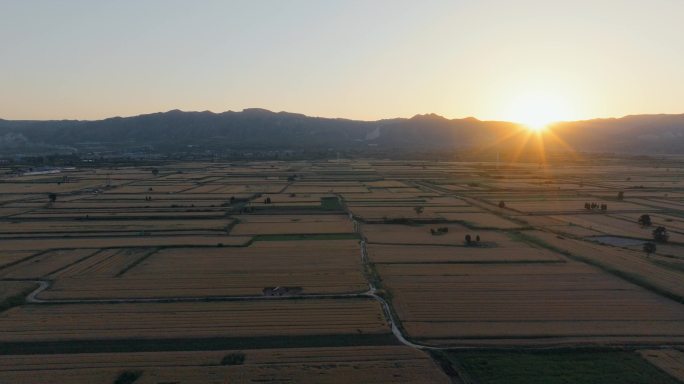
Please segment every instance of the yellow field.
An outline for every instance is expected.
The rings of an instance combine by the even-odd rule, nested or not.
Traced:
[[[125,267],[142,256],[146,250],[106,250],[61,272],[50,289],[39,294],[40,299],[75,299],[138,298],[226,296],[261,295],[264,288],[277,286],[300,287],[305,294],[353,293],[369,289],[363,277],[358,242],[354,240],[336,240],[320,241],[277,241],[257,242],[246,248],[176,248],[160,250],[152,254],[139,264],[118,277],[114,277]]]

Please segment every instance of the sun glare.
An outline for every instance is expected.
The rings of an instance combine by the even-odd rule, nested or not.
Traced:
[[[509,120],[517,122],[524,125],[530,130],[534,132],[542,132],[550,123],[569,119],[571,114],[569,108],[562,98],[554,95],[542,93],[531,93],[516,97],[511,104],[508,115],[510,116]]]

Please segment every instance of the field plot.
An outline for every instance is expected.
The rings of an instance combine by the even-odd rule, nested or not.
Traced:
[[[277,349],[182,352],[121,353],[30,356],[23,355],[4,356],[0,364],[0,382],[19,382],[27,384],[55,384],[59,383],[88,384],[96,382],[114,382],[122,371],[141,371],[143,375],[134,383],[147,384],[170,383],[199,383],[214,384],[251,382],[336,383],[356,382],[361,383],[449,383],[447,378],[426,354],[401,346],[383,346],[375,347],[299,348]],[[232,355],[244,356],[244,363],[240,365],[221,365],[222,358]]]
[[[23,304],[25,296],[35,289],[39,286],[34,282],[24,281],[0,281],[0,312],[14,306]]]
[[[182,248],[164,249],[150,255],[134,267],[117,277],[113,277],[123,269],[122,265],[145,250],[138,250],[133,254],[111,251],[112,258],[105,258],[106,254],[85,261],[63,271],[50,289],[39,294],[40,299],[76,299],[187,297],[262,295],[264,288],[281,286],[296,287],[302,294],[363,292],[368,288],[363,276],[358,242],[351,240],[333,240],[323,241],[308,240],[304,241],[283,241],[254,242],[251,246],[242,248]],[[118,268],[109,269],[112,264]],[[102,263],[97,262],[103,257]]]
[[[681,382],[684,382],[684,352],[673,349],[661,349],[659,350],[643,350],[639,351],[640,355],[645,359]]]
[[[73,232],[77,234],[87,232],[103,232],[107,233],[121,231],[157,231],[180,230],[224,230],[233,221],[227,218],[218,220],[205,220],[201,219],[197,220],[118,220],[114,221],[110,220],[58,220],[11,222],[0,222],[0,234],[4,235],[26,233],[30,234],[53,233],[66,233]]]
[[[535,262],[565,262],[564,258],[550,251],[540,248],[532,248],[521,243],[519,247],[496,248],[470,247],[434,246],[429,247],[408,245],[386,245],[368,244],[367,249],[371,262],[378,264],[399,264],[404,263],[408,264],[435,263],[466,263],[470,264],[487,263],[512,263]]]
[[[642,252],[624,249],[592,243],[564,238],[549,233],[538,231],[533,231],[526,234],[547,245],[566,252],[580,259],[603,268],[640,284],[649,286],[661,292],[677,298],[684,298],[684,271],[668,268],[654,263]]]
[[[307,300],[281,300],[241,302],[219,302],[111,304],[27,305],[13,308],[0,315],[0,342],[63,341],[119,339],[148,339],[275,336],[365,334],[378,334],[390,332],[379,304],[371,299],[324,300],[311,299]]]
[[[367,224],[362,226],[362,230],[369,243],[394,244],[414,244],[437,245],[463,245],[465,235],[470,233],[473,239],[476,235],[480,235],[483,243],[489,246],[493,243],[498,244],[503,244],[513,242],[506,234],[495,231],[477,231],[471,230],[463,226],[456,224],[410,225],[378,224]],[[441,235],[433,235],[429,229],[443,227],[448,228],[448,232]]]
[[[515,210],[526,213],[546,214],[571,213],[586,213],[584,206],[585,202],[595,202],[601,204],[607,204],[609,213],[614,211],[631,212],[646,212],[650,208],[630,202],[606,201],[594,201],[597,199],[587,198],[584,199],[562,200],[545,200],[523,201],[506,201],[506,207]],[[499,202],[491,202],[494,204]]]
[[[437,213],[448,221],[458,221],[475,228],[500,229],[513,229],[520,228],[521,225],[506,219],[500,217],[491,213],[481,212],[474,213],[466,212],[461,213],[451,212]]]
[[[239,216],[240,223],[234,226],[231,231],[231,235],[239,236],[250,235],[277,234],[306,234],[329,233],[353,233],[354,229],[352,223],[347,215],[294,215],[264,216],[258,217],[255,215],[251,216]]]
[[[88,249],[65,249],[46,252],[23,261],[19,263],[0,270],[0,277],[5,278],[19,278],[26,279],[43,277],[52,274],[95,253],[98,250]]]
[[[11,252],[2,251],[0,254],[0,268],[1,268],[9,264],[12,264],[17,262],[28,257],[36,253],[33,251],[9,251]]]
[[[14,216],[13,218],[20,219],[98,219],[106,220],[109,219],[117,219],[134,218],[138,219],[147,218],[158,219],[162,218],[169,219],[176,219],[180,218],[189,219],[199,218],[206,219],[215,219],[224,218],[226,214],[225,210],[190,209],[186,208],[176,209],[137,209],[131,208],[130,210],[110,209],[83,209],[79,210],[75,209],[57,210],[37,210]]]
[[[42,250],[51,249],[90,248],[129,247],[178,246],[216,246],[220,244],[227,246],[245,246],[251,239],[251,237],[229,236],[146,236],[114,237],[75,238],[63,239],[21,239],[3,240],[0,247],[4,251]]]
[[[51,274],[50,277],[54,279],[61,279],[71,277],[115,277],[157,249],[151,248],[115,248],[113,249],[104,249],[88,257],[61,269]],[[84,287],[89,284],[83,280]]]
[[[632,222],[622,219],[604,215],[583,214],[583,215],[550,216],[551,218],[577,226],[579,226],[600,232],[606,234],[616,235],[639,238],[650,240],[652,239],[652,232],[654,228],[644,227],[640,226],[636,221]],[[670,231],[670,241],[677,242],[684,242],[684,235]]]
[[[392,293],[394,306],[409,336],[434,344],[447,345],[538,345],[564,343],[571,344],[625,342],[640,343],[684,341],[684,309],[681,305],[580,263],[562,263],[558,264],[416,265],[377,265],[385,287]]]
[[[265,194],[259,197],[256,197],[250,201],[250,205],[258,207],[320,207],[322,198],[331,197],[335,197],[330,194]],[[266,199],[270,199],[270,203],[266,204]]]

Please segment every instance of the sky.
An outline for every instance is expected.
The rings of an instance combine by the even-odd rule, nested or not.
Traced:
[[[485,120],[531,121],[570,120],[648,113],[684,113],[684,0],[418,0],[246,0],[242,1],[106,0],[0,0],[0,119],[96,119],[179,109],[218,112],[255,107],[320,116],[370,120],[434,113],[450,118],[476,117]]]

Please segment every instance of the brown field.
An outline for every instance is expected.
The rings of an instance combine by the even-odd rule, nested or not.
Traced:
[[[583,214],[581,215],[549,216],[553,219],[592,230],[607,234],[647,239],[651,239],[653,228],[641,227],[636,220],[632,222],[623,219],[601,214]],[[684,242],[684,235],[676,232],[670,231],[670,241],[675,242]]]
[[[259,219],[244,218],[240,220],[241,222],[233,227],[230,233],[236,236],[268,234],[304,234],[327,233],[352,233],[354,229],[353,224],[346,215],[330,215],[310,216],[302,215],[300,216],[289,216],[285,219],[281,218],[274,219],[271,217],[257,218]]]
[[[157,218],[162,217],[167,218],[171,217],[174,219],[181,217],[190,219],[195,218],[202,218],[206,219],[217,218],[222,218],[226,216],[225,210],[204,210],[182,207],[181,210],[170,208],[159,210],[133,209],[125,211],[113,209],[113,210],[102,209],[80,210],[66,210],[62,211],[54,210],[38,210],[15,216],[12,218],[23,219],[52,219],[56,218],[65,219],[110,219],[133,218]]]
[[[114,382],[122,370],[141,370],[143,375],[135,384],[182,383],[201,383],[212,384],[258,382],[333,383],[347,383],[351,380],[361,383],[449,383],[448,379],[426,354],[403,346],[372,346],[368,347],[306,348],[269,349],[229,351],[167,352],[148,352],[30,356],[22,355],[4,356],[0,363],[0,381],[43,384],[63,383],[82,384],[97,382]],[[232,353],[244,353],[245,364],[237,366],[221,366],[221,358]]]
[[[345,299],[332,300],[311,299],[307,300],[282,300],[235,302],[189,303],[94,304],[42,305],[26,305],[8,310],[0,316],[0,342],[116,339],[161,338],[257,337],[262,336],[328,335],[365,333],[376,334],[389,332],[379,304],[371,299]]]
[[[132,247],[173,246],[215,246],[220,243],[226,246],[239,246],[246,245],[251,239],[250,237],[228,236],[133,236],[129,237],[74,238],[68,239],[35,239],[3,240],[0,247],[4,251],[42,250],[49,249],[87,248]]]

